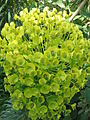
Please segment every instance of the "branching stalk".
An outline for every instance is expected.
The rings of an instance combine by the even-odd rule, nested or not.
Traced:
[[[83,0],[79,7],[77,9],[74,13],[69,19],[69,22],[71,22],[74,18],[80,11],[88,0]]]

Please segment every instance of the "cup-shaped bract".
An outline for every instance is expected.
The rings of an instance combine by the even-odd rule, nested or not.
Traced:
[[[64,16],[62,18],[62,13],[58,11],[54,8],[51,12],[47,6],[41,13],[40,10],[41,9],[33,8],[30,12],[26,9],[20,12],[20,16],[15,15],[15,22],[11,22],[10,25],[7,22],[1,32],[0,43],[0,63],[3,67],[6,75],[4,82],[5,86],[5,90],[9,92],[11,97],[12,103],[14,109],[19,110],[25,109],[28,111],[28,115],[31,120],[36,120],[40,119],[44,120],[49,120],[53,119],[59,120],[62,114],[66,116],[70,113],[70,109],[65,106],[69,105],[70,107],[70,102],[73,96],[83,88],[89,76],[90,56],[90,42],[83,38],[82,32],[72,23],[66,22],[64,18],[67,18],[66,12],[64,12]],[[71,105],[72,109],[75,109],[75,104]],[[18,21],[20,23],[17,25]]]

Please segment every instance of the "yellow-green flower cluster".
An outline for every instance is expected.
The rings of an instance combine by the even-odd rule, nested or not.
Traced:
[[[13,108],[17,110],[24,109],[28,110],[28,115],[31,120],[35,120],[39,119],[46,120],[59,120],[62,114],[66,116],[72,111],[65,106],[70,104],[70,102],[73,96],[82,88],[83,88],[89,76],[90,62],[90,51],[89,53],[90,45],[90,41],[85,40],[81,31],[74,24],[66,22],[65,19],[67,16],[66,12],[62,18],[62,12],[56,12],[58,11],[54,8],[51,12],[48,7],[44,7],[43,12],[36,8],[33,8],[30,12],[26,9],[20,12],[20,16],[15,15],[15,22],[10,22],[10,26],[7,22],[1,32],[0,43],[0,64],[3,66],[6,76],[4,80],[5,88],[6,91],[9,91],[11,97]],[[75,104],[71,105],[72,109],[75,109]],[[15,23],[19,23],[18,27]]]

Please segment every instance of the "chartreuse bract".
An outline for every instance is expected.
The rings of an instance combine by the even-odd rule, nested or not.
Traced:
[[[9,92],[11,97],[13,109],[20,110],[24,109],[28,111],[28,117],[32,120],[36,120],[40,119],[45,120],[59,120],[62,114],[66,116],[71,113],[71,109],[67,108],[67,105],[71,106],[73,110],[75,108],[75,104],[70,104],[72,97],[83,88],[89,76],[88,69],[90,69],[90,51],[89,53],[90,46],[90,42],[83,38],[82,32],[74,24],[65,21],[65,15],[63,18],[61,12],[56,12],[58,11],[54,8],[51,12],[48,7],[45,7],[41,13],[40,9],[34,8],[29,12],[25,9],[21,11],[19,16],[17,15],[14,16],[15,21],[10,23],[10,26],[7,22],[1,31],[0,44],[0,63],[3,67],[6,75],[4,82],[5,90]],[[15,24],[18,21],[20,23],[19,25]]]

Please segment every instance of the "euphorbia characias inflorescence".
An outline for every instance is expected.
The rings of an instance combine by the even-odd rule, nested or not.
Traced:
[[[89,52],[90,42],[84,39],[81,31],[73,24],[65,21],[65,15],[63,18],[61,12],[56,12],[58,11],[54,8],[51,12],[48,7],[44,7],[43,12],[36,8],[33,8],[30,12],[26,9],[20,12],[20,16],[15,15],[15,21],[20,21],[22,25],[16,26],[14,22],[10,22],[10,26],[7,22],[1,32],[0,45],[0,64],[3,66],[6,76],[4,80],[5,88],[6,91],[9,91],[11,97],[13,108],[17,110],[24,109],[28,110],[28,115],[31,120],[35,120],[39,119],[46,120],[55,120],[53,119],[59,120],[61,116],[61,113],[66,116],[72,111],[65,106],[70,105],[70,101],[75,94],[83,87],[87,80],[89,74],[87,70],[90,63],[90,54]],[[72,108],[74,109],[75,105],[73,103]]]

